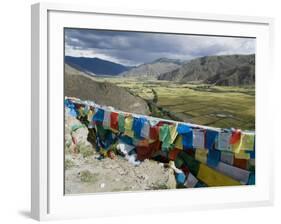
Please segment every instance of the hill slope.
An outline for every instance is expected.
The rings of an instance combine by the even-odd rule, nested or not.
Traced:
[[[78,57],[65,56],[65,62],[73,67],[85,72],[98,75],[117,75],[130,69],[132,68],[116,63],[104,60],[98,58],[94,58]]]
[[[160,58],[150,63],[140,65],[136,67],[131,69],[128,71],[121,74],[122,75],[126,77],[131,77],[146,78],[157,79],[158,76],[164,73],[169,72],[176,69],[180,67],[181,62],[178,60],[164,58]]]
[[[162,80],[176,81],[184,83],[192,81],[197,81],[210,84],[223,85],[231,85],[235,86],[240,85],[251,85],[255,83],[255,55],[237,55],[215,56],[211,56],[194,59],[184,64],[179,68],[175,70],[162,74],[157,79]]]
[[[89,100],[94,101],[98,104],[102,105],[111,106],[115,108],[123,111],[135,113],[149,115],[149,108],[144,100],[131,94],[123,88],[117,86],[110,83],[104,82],[98,82],[88,75],[66,64],[65,65],[64,88],[65,97],[66,96],[79,98],[83,100]]]

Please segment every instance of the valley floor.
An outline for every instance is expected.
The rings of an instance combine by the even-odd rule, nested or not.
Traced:
[[[211,86],[204,84],[185,84],[154,80],[141,80],[130,78],[116,77],[103,77],[101,78],[95,78],[95,81],[110,82],[120,87],[126,88],[131,94],[145,99],[150,107],[151,112],[151,116],[175,120],[197,124],[223,128],[239,128],[245,130],[255,130],[255,87],[252,86],[244,87]]]

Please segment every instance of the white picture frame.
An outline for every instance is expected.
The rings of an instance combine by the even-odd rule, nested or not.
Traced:
[[[116,9],[100,9],[93,6],[65,5],[61,4],[40,3],[32,5],[32,116],[32,146],[31,151],[32,157],[31,175],[32,179],[31,188],[31,214],[34,219],[41,220],[68,218],[94,217],[146,213],[181,211],[196,209],[257,206],[262,205],[269,205],[273,203],[273,164],[272,152],[273,148],[270,134],[266,130],[270,129],[271,118],[270,111],[267,107],[267,92],[271,84],[270,80],[273,43],[273,19],[269,18],[241,16],[206,14],[200,13],[155,11]],[[256,164],[256,186],[242,187],[209,188],[145,192],[111,193],[73,196],[63,195],[63,124],[63,57],[62,50],[63,38],[62,34],[65,27],[103,28],[108,29],[150,31],[221,35],[244,36],[257,37],[256,54],[256,149],[257,153]]]

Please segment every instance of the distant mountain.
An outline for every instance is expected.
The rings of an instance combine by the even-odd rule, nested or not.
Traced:
[[[181,63],[182,63],[180,60],[164,58],[160,58],[150,63],[143,64],[131,69],[128,71],[122,73],[121,75],[127,77],[149,78],[153,79],[157,79],[159,75],[160,75],[164,73],[172,71],[180,67]]]
[[[153,61],[152,63],[158,63],[156,62],[161,63],[172,63],[176,64],[181,65],[184,61],[178,59],[174,59],[166,58],[162,57],[164,58],[159,58]]]
[[[120,64],[97,58],[77,57],[65,56],[65,63],[81,71],[95,75],[110,75],[114,76],[126,71],[132,68],[133,67],[128,67]]]
[[[236,55],[214,56],[208,56],[194,59],[189,61],[185,63],[180,67],[172,71],[162,74],[157,78],[160,80],[164,80],[175,81],[183,83],[194,81],[211,84],[220,85],[229,85],[233,86],[244,85],[253,85],[255,82],[255,54],[249,55]]]
[[[149,108],[145,100],[144,100],[139,97],[135,96],[130,93],[125,89],[117,86],[108,82],[100,82],[96,81],[93,77],[66,64],[65,65],[64,88],[64,92],[65,96],[79,98],[83,100],[90,100],[95,102],[101,105],[111,106],[117,109],[128,112],[134,113],[138,113],[148,115],[150,112]]]

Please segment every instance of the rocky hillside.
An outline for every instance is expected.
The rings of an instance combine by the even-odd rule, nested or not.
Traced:
[[[246,85],[253,85],[255,82],[255,55],[237,55],[215,56],[211,56],[194,59],[184,64],[179,68],[169,72],[162,74],[157,78],[160,80],[164,80],[175,81],[183,83],[194,81],[199,82],[211,84],[231,86]]]
[[[149,108],[144,100],[131,94],[123,88],[117,86],[110,83],[104,82],[100,82],[96,81],[90,76],[85,73],[78,70],[66,64],[65,65],[64,90],[65,96],[81,98],[80,99],[84,100],[90,100],[102,105],[111,106],[115,108],[123,111],[149,115]]]
[[[181,63],[181,61],[173,59],[161,58],[149,63],[140,65],[136,67],[131,69],[128,71],[121,74],[123,76],[127,77],[148,78],[153,79],[157,79],[158,76],[164,73],[172,71],[180,67]]]

